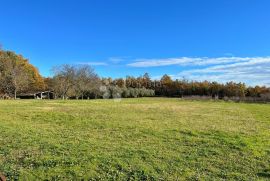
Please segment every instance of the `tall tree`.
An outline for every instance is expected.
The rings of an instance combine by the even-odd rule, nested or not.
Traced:
[[[54,90],[58,96],[62,97],[62,99],[67,99],[68,97],[68,92],[72,89],[76,82],[75,78],[76,72],[75,66],[66,64],[65,64],[53,68],[54,78]]]
[[[99,81],[99,79],[97,75],[92,67],[88,65],[80,65],[82,66],[77,66],[75,70],[75,84],[74,88],[77,100],[80,96],[83,99],[86,93],[89,92],[95,92],[96,88],[97,90],[97,85]]]
[[[149,88],[151,88],[151,81],[150,77],[148,73],[145,73],[142,78],[142,86],[148,89]]]
[[[2,92],[7,93],[5,94],[13,95],[16,100],[17,94],[18,93],[39,90],[44,89],[44,82],[37,69],[29,63],[27,59],[25,59],[20,55],[18,55],[13,52],[0,50],[0,73],[1,85],[0,87]]]

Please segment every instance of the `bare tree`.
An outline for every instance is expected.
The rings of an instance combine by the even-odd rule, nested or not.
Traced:
[[[74,88],[76,97],[77,99],[81,96],[82,100],[84,97],[86,95],[84,94],[92,90],[96,84],[97,79],[98,77],[94,70],[91,66],[87,65],[81,65],[76,67],[76,75],[75,80],[76,78],[76,83]]]
[[[20,65],[15,65],[11,71],[12,85],[13,83],[14,89],[14,99],[18,98],[17,97],[17,92],[21,92],[25,90],[26,89],[27,89],[29,81],[28,80],[28,76],[24,70]]]
[[[68,92],[72,89],[75,84],[76,80],[75,81],[76,70],[75,66],[74,66],[66,64],[56,67],[53,68],[54,78],[54,89],[57,94],[63,98],[61,99],[67,99],[68,95]]]
[[[70,96],[73,96],[77,99],[86,97],[86,94],[89,95],[89,93],[94,94],[96,95],[98,90],[99,90],[99,83],[100,81],[97,75],[92,67],[88,65],[80,65],[76,66],[70,65],[63,65],[56,67],[53,69],[54,75],[53,82],[54,86],[54,90],[58,97],[63,97],[61,98],[65,99]]]

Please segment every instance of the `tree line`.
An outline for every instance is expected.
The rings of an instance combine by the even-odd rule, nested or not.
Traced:
[[[128,76],[124,78],[118,78],[114,79],[110,78],[102,78],[97,75],[92,67],[88,65],[68,65],[68,64],[57,66],[52,69],[53,76],[45,78],[40,75],[38,69],[29,63],[29,61],[22,56],[10,51],[0,50],[0,95],[3,96],[16,98],[18,94],[25,93],[31,93],[39,91],[49,90],[54,92],[55,98],[70,99],[108,98],[144,97],[157,96],[173,97],[198,96],[207,96],[215,98],[234,97],[261,97],[270,95],[270,88],[265,86],[247,86],[243,83],[228,82],[224,84],[222,83],[206,81],[191,81],[184,79],[179,80],[179,79],[174,80],[168,75],[164,75],[158,80],[152,80],[147,73],[138,77]]]
[[[193,95],[200,96],[207,96],[215,98],[219,98],[221,99],[225,97],[241,97],[239,98],[248,97],[261,97],[266,96],[270,97],[270,88],[265,86],[247,86],[243,83],[228,82],[224,84],[222,83],[206,81],[190,81],[186,79],[180,79],[173,80],[170,76],[165,74],[158,80],[152,80],[147,72],[142,76],[137,77],[127,76],[124,80],[123,78],[115,79],[108,78],[104,79],[112,85],[115,85],[119,87],[145,88],[155,91],[155,96],[176,97],[195,96]]]

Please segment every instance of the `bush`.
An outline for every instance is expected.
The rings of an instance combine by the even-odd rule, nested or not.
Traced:
[[[122,96],[123,98],[127,98],[130,97],[130,93],[129,89],[125,88],[123,88],[122,92]]]
[[[117,86],[104,86],[101,91],[104,99],[107,98],[121,98],[119,97],[125,98],[129,98],[146,97],[150,97],[155,95],[155,91],[150,89],[142,88],[125,88],[127,87],[121,88]]]

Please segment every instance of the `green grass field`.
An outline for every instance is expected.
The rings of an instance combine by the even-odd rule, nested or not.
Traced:
[[[228,179],[251,180],[270,180],[270,105],[203,101],[192,101],[164,98],[142,98],[140,99],[123,99],[120,103],[112,100],[58,101],[40,100],[0,101],[0,172],[9,179],[32,180],[76,180],[80,179],[89,180],[179,180],[187,179],[210,180]]]

